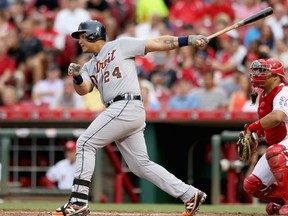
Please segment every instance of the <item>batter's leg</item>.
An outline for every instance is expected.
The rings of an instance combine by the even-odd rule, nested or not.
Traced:
[[[140,131],[120,141],[115,141],[130,170],[136,175],[149,181],[167,193],[176,198],[180,198],[184,203],[188,202],[191,198],[196,193],[197,189],[195,187],[186,184],[182,181],[166,170],[166,169],[150,160],[148,155],[145,141],[143,131]]]

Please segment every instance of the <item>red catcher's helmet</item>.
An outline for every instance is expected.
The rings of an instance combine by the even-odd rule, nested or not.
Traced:
[[[272,58],[267,58],[269,59],[260,59],[253,61],[250,67],[251,71],[251,75],[250,73],[251,78],[251,82],[254,88],[255,87],[263,87],[267,77],[268,73],[280,75],[282,79],[282,81],[285,85],[287,82],[286,78],[285,77],[285,68],[281,62],[277,60]]]

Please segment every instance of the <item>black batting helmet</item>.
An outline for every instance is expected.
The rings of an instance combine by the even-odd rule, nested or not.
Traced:
[[[80,33],[84,33],[84,37],[87,41],[92,42],[94,42],[101,39],[106,41],[106,31],[104,25],[98,21],[94,20],[88,20],[84,22],[79,23],[78,31],[73,32],[71,35],[73,38],[78,39],[79,39],[79,35]]]

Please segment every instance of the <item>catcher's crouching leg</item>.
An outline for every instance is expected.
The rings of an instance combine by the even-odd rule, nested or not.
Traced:
[[[285,204],[288,204],[288,166],[287,168],[288,160],[288,154],[287,150],[285,146],[278,144],[276,144],[269,147],[266,152],[266,158],[268,162],[271,171],[276,179],[278,185],[278,189],[280,192],[285,202]]]
[[[245,178],[243,185],[243,189],[249,194],[264,201],[278,203],[276,204],[283,205],[284,203],[284,201],[280,193],[277,188],[279,187],[275,184],[273,184],[268,187],[262,183],[262,182],[258,177],[253,174],[252,174]]]

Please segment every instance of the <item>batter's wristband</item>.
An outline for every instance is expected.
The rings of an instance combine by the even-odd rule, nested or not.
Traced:
[[[79,85],[83,83],[83,79],[81,75],[77,76],[73,76],[73,80],[76,85]]]
[[[252,123],[248,126],[248,130],[252,132],[255,131],[259,130],[263,130],[263,128],[260,122],[260,120],[255,121],[257,122]]]
[[[179,47],[188,46],[188,36],[181,36],[183,37],[178,37],[178,45]]]

